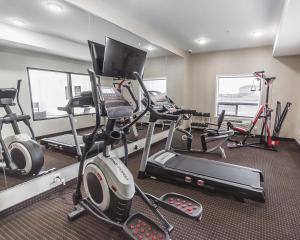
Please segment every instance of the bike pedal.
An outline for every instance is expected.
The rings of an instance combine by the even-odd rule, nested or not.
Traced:
[[[147,217],[144,215],[139,213],[133,215],[128,218],[124,224],[123,230],[127,235],[129,237],[132,239],[137,240],[170,240],[169,234],[162,228],[157,224]]]
[[[187,197],[187,196],[175,193],[167,193],[160,197],[160,200],[165,204],[159,205],[162,207],[166,209],[167,210],[173,211],[181,215],[197,220],[201,220],[203,208],[201,204],[191,198]]]

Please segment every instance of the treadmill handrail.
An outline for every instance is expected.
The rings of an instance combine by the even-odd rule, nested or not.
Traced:
[[[94,107],[94,105],[92,97],[92,92],[90,91],[83,91],[80,96],[72,97],[71,97],[65,107],[57,107],[58,110],[61,111],[67,112],[68,114],[72,114],[72,109],[76,107],[86,108],[87,107]],[[85,101],[87,102],[84,102]]]

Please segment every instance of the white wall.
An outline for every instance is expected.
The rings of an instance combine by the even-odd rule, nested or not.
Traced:
[[[298,92],[298,108],[297,106],[298,115],[296,121],[297,126],[296,124],[296,126],[295,137],[299,145],[300,145],[300,95]],[[299,75],[298,81],[298,85],[297,88],[299,92],[300,86],[300,77]]]
[[[300,56],[272,58],[272,47],[263,47],[261,48],[256,48],[217,52],[192,55],[190,60],[189,69],[191,79],[187,80],[187,84],[188,91],[187,96],[189,105],[201,111],[215,113],[216,74],[234,74],[253,73],[254,71],[265,70],[267,74],[278,77],[273,84],[272,93],[272,104],[275,108],[277,99],[284,103],[288,101],[294,103],[288,115],[280,136],[284,137],[299,138],[300,126],[299,122],[300,118],[299,108],[300,108],[299,88],[300,76]]]
[[[26,67],[31,67],[42,68],[65,71],[80,73],[87,73],[87,68],[91,67],[88,62],[78,61],[60,57],[24,50],[0,46],[0,87],[15,87],[18,79],[23,79],[22,83],[20,95],[21,104],[23,104],[24,112],[31,115],[32,110],[31,109],[29,86]],[[37,136],[70,130],[70,125],[67,118],[62,118],[58,119],[37,121],[32,121],[32,126]],[[94,117],[88,116],[82,116],[77,118],[77,127],[81,128],[93,125],[94,123]],[[3,132],[4,136],[11,133],[11,127],[6,126]],[[23,131],[28,132],[27,129],[22,127]],[[2,116],[3,112],[0,113]]]
[[[144,78],[167,77],[167,92],[168,96],[172,98],[178,106],[184,105],[184,58],[174,55],[170,56],[147,59],[145,66]]]

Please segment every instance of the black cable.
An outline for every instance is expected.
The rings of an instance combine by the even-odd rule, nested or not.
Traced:
[[[126,167],[128,163],[128,154],[129,156],[128,151],[128,147],[126,134],[123,130],[122,137],[124,148],[124,159],[123,161],[125,165]]]

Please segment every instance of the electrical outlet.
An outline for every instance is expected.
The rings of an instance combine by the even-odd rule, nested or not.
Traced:
[[[64,177],[63,179],[59,173],[55,173],[57,174],[54,174],[52,183],[50,184],[52,184],[61,185],[59,184],[65,185],[66,183]]]

